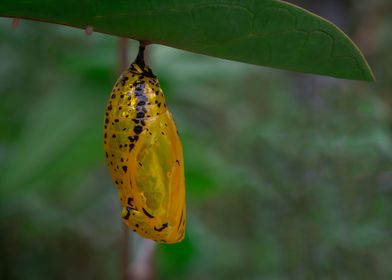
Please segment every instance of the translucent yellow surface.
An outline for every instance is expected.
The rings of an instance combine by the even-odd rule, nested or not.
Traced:
[[[109,99],[105,114],[104,135],[104,145],[108,167],[119,192],[119,197],[123,207],[121,215],[125,223],[141,236],[163,243],[175,243],[180,241],[184,238],[185,230],[185,186],[183,157],[181,144],[173,118],[166,105],[164,96],[157,79],[147,66],[140,66],[134,62],[126,72],[124,72],[116,83]]]

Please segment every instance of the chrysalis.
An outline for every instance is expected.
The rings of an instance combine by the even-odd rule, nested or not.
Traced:
[[[157,78],[144,61],[144,46],[140,46],[136,61],[120,76],[113,89],[106,108],[104,126],[104,145],[107,163],[114,182],[118,189],[120,199],[122,206],[122,218],[127,225],[140,235],[158,242],[167,243],[175,243],[183,240],[185,232],[185,189],[184,166],[181,142],[172,116],[167,107],[163,93]]]

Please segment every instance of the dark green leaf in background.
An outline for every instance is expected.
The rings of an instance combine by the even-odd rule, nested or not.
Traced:
[[[81,28],[92,25],[95,31],[169,46],[194,52],[247,63],[297,71],[332,76],[342,78],[364,80],[370,81],[374,79],[371,70],[360,51],[350,39],[338,28],[333,24],[303,9],[281,1],[265,0],[234,1],[230,0],[182,1],[144,0],[140,1],[78,0],[60,1],[38,0],[33,1],[15,0],[6,0],[0,6],[0,16],[25,18],[50,22]]]

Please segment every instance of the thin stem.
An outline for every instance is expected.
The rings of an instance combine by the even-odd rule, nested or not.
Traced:
[[[128,68],[129,60],[129,54],[128,49],[130,44],[128,43],[128,39],[124,38],[119,38],[118,45],[118,64],[119,70],[118,68],[119,73],[121,73],[126,69]]]
[[[156,278],[155,271],[154,258],[157,245],[153,240],[144,239],[139,250],[137,257],[131,267],[130,275],[132,276],[134,280],[152,280]]]
[[[122,226],[123,231],[122,238],[121,246],[122,254],[121,270],[122,274],[121,279],[126,280],[128,280],[132,279],[129,274],[128,271],[128,265],[130,261],[129,250],[130,252],[129,232],[128,228],[124,223]]]
[[[150,240],[146,239],[143,240],[136,259],[132,265],[129,265],[132,261],[130,254],[132,248],[130,240],[131,237],[129,228],[123,223],[123,234],[121,244],[122,255],[121,278],[123,280],[150,280],[155,279],[155,267],[154,260],[156,245],[156,243]],[[129,61],[128,54],[128,40],[124,38],[120,38],[118,44],[118,69],[121,74],[128,66]],[[142,61],[144,67],[144,59],[148,59],[148,54],[144,52],[145,44],[142,42],[140,46],[139,54],[137,60]]]
[[[122,226],[123,230],[121,244],[120,243],[122,255],[121,270],[121,280],[131,280],[132,276],[129,273],[128,267],[131,260],[130,257],[131,245],[129,231],[128,227],[124,223]],[[128,67],[128,40],[125,38],[119,38],[118,43],[118,72],[121,73]]]
[[[156,279],[155,257],[156,249],[158,245],[157,243],[151,240],[147,239],[143,239],[142,243],[138,251],[136,258],[131,266],[130,270],[130,274],[133,280],[151,280]],[[149,62],[149,49],[144,49],[147,43],[142,41],[139,48],[143,50],[141,52],[139,49],[139,54],[144,61]]]
[[[135,63],[136,62],[140,67],[144,67],[145,66],[144,57],[145,46],[141,44],[140,43],[139,50]]]

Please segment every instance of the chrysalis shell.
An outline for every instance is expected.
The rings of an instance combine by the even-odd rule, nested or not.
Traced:
[[[120,199],[122,206],[122,218],[127,225],[140,235],[158,242],[169,243],[175,243],[183,240],[185,232],[185,190],[184,167],[182,148],[179,136],[172,116],[167,107],[164,95],[157,78],[152,72],[150,68],[144,64],[143,55],[143,48],[141,48],[137,60],[120,76],[113,89],[106,108],[104,126],[104,147],[106,154],[107,164],[114,182],[118,189]]]

